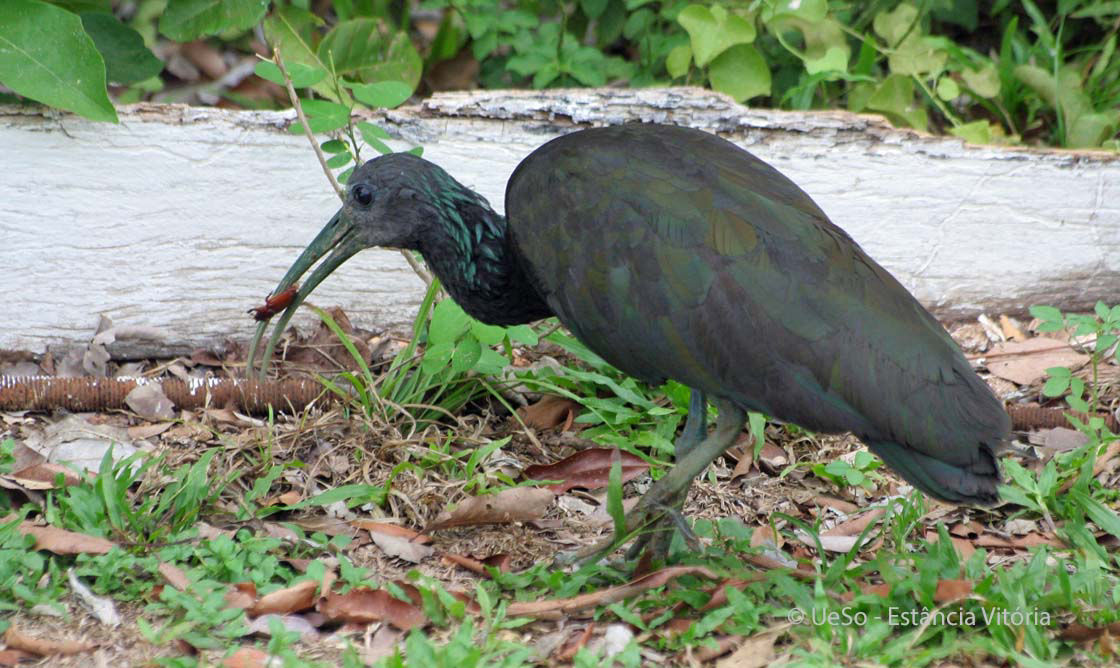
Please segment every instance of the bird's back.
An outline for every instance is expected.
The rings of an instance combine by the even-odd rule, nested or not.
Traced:
[[[827,217],[800,188],[767,164],[722,139],[700,131],[660,125],[629,125],[580,131],[547,143],[520,164],[507,187],[506,205],[513,245],[539,293],[567,327],[599,355],[629,374],[655,383],[668,377],[757,411],[822,432],[853,431],[916,485],[943,499],[993,501],[998,474],[992,450],[1007,437],[1010,420],[938,322],[893,278]],[[952,468],[948,473],[924,471],[939,461]],[[967,472],[966,480],[944,482],[959,470]]]

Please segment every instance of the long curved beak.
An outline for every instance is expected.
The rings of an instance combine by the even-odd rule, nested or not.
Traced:
[[[326,257],[299,288],[282,314],[270,337],[261,362],[260,379],[264,379],[270,361],[281,335],[294,313],[310,293],[329,275],[347,260],[365,247],[358,238],[355,227],[340,210],[331,219],[291,266],[272,294],[278,295],[290,289],[304,273],[321,258]],[[272,314],[265,311],[258,326],[248,354],[247,368],[251,375],[258,346],[264,335]]]

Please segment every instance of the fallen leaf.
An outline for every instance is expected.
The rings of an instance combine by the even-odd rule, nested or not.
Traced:
[[[957,579],[943,579],[938,581],[934,596],[935,603],[941,604],[959,600],[965,598],[973,592],[973,583],[971,580]]]
[[[273,613],[278,614],[284,614],[302,611],[312,608],[315,603],[315,595],[320,583],[313,580],[304,580],[289,587],[272,592],[261,597],[249,611],[250,616],[256,616]]]
[[[191,586],[191,582],[185,572],[176,565],[166,562],[161,562],[157,568],[158,571],[171,586],[180,591],[185,591]]]
[[[343,595],[329,592],[320,599],[317,609],[333,622],[347,622],[361,624],[368,624],[379,621],[387,622],[404,631],[427,624],[427,619],[419,606],[395,598],[387,590],[363,587],[352,589]]]
[[[233,608],[247,610],[251,609],[256,604],[257,598],[257,591],[254,583],[250,582],[234,583],[234,588],[227,592],[224,597],[227,608]]]
[[[0,650],[0,666],[16,666],[22,663],[35,661],[38,655],[15,649]]]
[[[1020,342],[1014,341],[996,343],[985,356],[987,369],[994,375],[1021,385],[1029,386],[1045,377],[1045,369],[1053,367],[1065,367],[1076,370],[1088,362],[1089,357],[1076,351],[1068,345],[1055,342],[1051,339],[1039,337]]]
[[[394,654],[398,645],[402,640],[404,636],[403,632],[388,625],[381,625],[367,642],[362,644],[359,651],[361,658],[365,665],[377,664],[381,660]]]
[[[364,519],[350,520],[350,524],[356,528],[363,529],[372,533],[375,532],[387,535],[402,537],[417,543],[427,544],[433,541],[431,537],[409,528],[394,524]]]
[[[576,416],[581,408],[579,403],[571,399],[554,395],[545,395],[534,404],[516,409],[518,414],[526,426],[540,430],[551,429],[566,424]]]
[[[540,518],[556,496],[548,489],[520,487],[503,490],[499,494],[468,497],[456,505],[454,510],[441,512],[435,519],[422,533],[428,534],[436,530],[460,526],[526,521]]]
[[[819,506],[824,507],[831,508],[846,515],[854,513],[860,510],[858,506],[847,501],[826,495],[818,495],[813,497],[812,502]]]
[[[60,640],[48,640],[23,633],[15,624],[8,628],[3,637],[7,649],[20,650],[41,656],[64,655],[70,655],[90,651],[98,647],[98,643],[64,639]]]
[[[596,626],[594,622],[590,622],[583,630],[573,633],[554,658],[556,662],[570,662],[580,650],[587,645]]]
[[[723,635],[715,638],[716,642],[715,646],[704,646],[694,653],[693,657],[697,663],[705,663],[721,656],[727,653],[741,641],[742,636],[736,635]]]
[[[395,535],[375,530],[369,530],[370,537],[374,544],[389,556],[396,557],[412,563],[419,563],[434,553],[434,548],[400,535]]]
[[[67,581],[74,594],[102,625],[114,628],[121,624],[121,619],[112,598],[98,596],[83,583],[72,568],[67,572]]]
[[[822,536],[853,536],[857,536],[863,532],[866,527],[875,522],[885,514],[886,510],[883,506],[869,510],[857,517],[848,519],[848,520],[837,525],[825,532]]]
[[[1027,338],[1021,329],[1019,323],[1015,320],[1005,315],[1001,314],[999,318],[999,322],[1001,330],[1005,338],[1014,341],[1025,341]]]
[[[156,436],[165,432],[173,426],[174,422],[162,422],[150,424],[133,426],[126,429],[130,438],[134,440],[142,440]]]
[[[774,656],[774,645],[778,634],[773,632],[765,632],[747,637],[731,655],[717,662],[717,668],[763,668],[769,665]]]
[[[32,536],[36,539],[35,550],[46,550],[59,555],[94,554],[105,554],[117,545],[106,539],[61,529],[51,526],[38,526],[26,521],[21,523],[18,529],[22,534]]]
[[[463,567],[480,575],[489,576],[490,572],[487,567],[496,568],[499,572],[506,573],[511,571],[512,558],[507,554],[497,554],[480,560],[470,556],[448,553],[443,555],[443,559],[449,562]]]
[[[1100,627],[1089,627],[1077,622],[1072,623],[1058,634],[1059,638],[1076,642],[1082,642],[1096,639],[1107,633],[1116,636],[1120,636],[1120,620]]]
[[[221,665],[225,668],[264,668],[270,664],[270,655],[266,652],[255,648],[247,647],[242,647],[229,656],[222,660]]]
[[[285,631],[298,633],[303,641],[313,641],[319,638],[319,632],[307,619],[299,615],[289,615],[268,614],[252,619],[248,625],[250,633],[271,637],[272,633],[271,628],[272,621],[278,621]]]
[[[9,474],[0,477],[18,483],[26,489],[41,490],[58,488],[54,481],[61,475],[63,486],[75,485],[81,482],[81,477],[70,468],[56,463],[44,462],[17,470]]]
[[[606,486],[609,482],[609,476],[614,456],[618,456],[621,461],[622,483],[631,480],[649,469],[649,464],[635,455],[613,449],[591,448],[577,453],[553,464],[528,466],[524,471],[525,478],[536,480],[557,480],[561,482],[545,487],[558,494],[575,487],[594,489]]]
[[[883,598],[888,598],[891,591],[891,585],[887,583],[879,583],[877,584],[862,584],[861,589],[862,593]]]
[[[125,402],[132,411],[146,419],[154,421],[175,419],[175,407],[173,403],[164,393],[162,387],[157,383],[149,382],[137,385],[125,395]]]

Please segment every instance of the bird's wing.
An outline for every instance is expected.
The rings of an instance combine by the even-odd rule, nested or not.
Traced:
[[[975,460],[978,441],[999,442],[1007,430],[1001,408],[942,328],[899,283],[831,222],[802,190],[770,166],[710,134],[677,128],[626,126],[576,134],[547,144],[525,160],[511,179],[506,204],[514,243],[537,289],[568,328],[596,352],[627,373],[652,381],[669,377],[756,410],[821,431],[852,430],[865,439],[894,442],[964,464]]]

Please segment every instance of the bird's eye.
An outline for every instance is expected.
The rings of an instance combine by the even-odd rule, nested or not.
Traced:
[[[364,207],[370,205],[373,199],[373,192],[368,186],[361,184],[356,184],[352,190],[352,197],[358,204]]]

